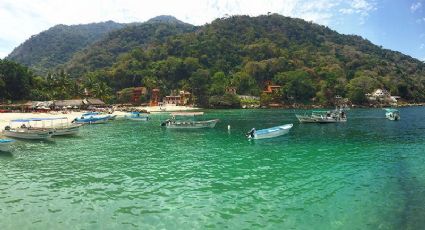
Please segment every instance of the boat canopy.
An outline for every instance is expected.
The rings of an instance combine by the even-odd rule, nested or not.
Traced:
[[[315,110],[311,112],[314,113],[325,113],[330,112],[332,111],[326,110]]]
[[[81,115],[83,116],[96,115],[100,115],[100,113],[98,112],[88,112]]]
[[[16,119],[10,121],[12,122],[24,122],[41,121],[45,121],[60,120],[69,119],[66,117],[60,117],[56,118],[34,118],[20,119]]]
[[[174,112],[170,114],[173,116],[193,116],[202,115],[205,113],[201,112]]]
[[[387,112],[394,112],[392,113],[396,112],[400,112],[396,109],[389,108],[385,109]]]

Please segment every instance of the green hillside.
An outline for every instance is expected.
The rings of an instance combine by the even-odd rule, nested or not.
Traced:
[[[283,86],[282,90],[270,100],[281,101],[289,101],[289,98],[302,102],[330,103],[338,95],[348,97],[355,103],[365,103],[365,94],[378,87],[390,90],[393,95],[398,95],[410,101],[423,101],[425,97],[425,65],[418,60],[394,51],[383,49],[358,36],[342,35],[323,26],[301,20],[275,15],[257,17],[239,16],[216,20],[191,32],[169,37],[164,41],[153,43],[146,47],[135,49],[119,58],[118,62],[88,75],[92,76],[101,75],[114,90],[140,85],[144,85],[162,88],[165,94],[174,89],[186,89],[194,92],[200,104],[207,105],[210,96],[223,94],[226,87],[233,86],[237,88],[238,94],[260,95],[266,81]]]
[[[109,33],[105,38],[78,52],[72,58],[63,68],[72,76],[77,77],[88,71],[92,71],[101,68],[110,66],[117,61],[117,58],[122,54],[128,52],[137,47],[147,48],[149,46],[155,46],[164,42],[168,37],[183,33],[194,31],[194,26],[182,22],[170,16],[159,16],[154,18],[153,18],[144,23],[132,25]]]
[[[75,52],[98,40],[111,31],[124,27],[124,25],[110,21],[106,22],[81,25],[74,25],[70,26],[64,25],[58,25],[31,37],[11,52],[7,57],[7,59],[20,63],[29,67],[36,71],[38,73],[44,74],[69,60]]]
[[[224,94],[227,87],[235,87],[238,94],[260,96],[263,102],[289,103],[296,102],[331,105],[337,95],[349,98],[354,104],[362,104],[366,102],[365,94],[377,88],[384,88],[408,101],[415,102],[425,102],[425,64],[418,60],[394,51],[383,49],[358,36],[350,35],[342,35],[326,27],[299,19],[290,18],[275,14],[255,17],[239,16],[218,19],[204,26],[196,27],[176,21],[169,21],[167,17],[136,25],[129,26],[109,33],[105,38],[76,53],[71,60],[63,65],[65,72],[59,72],[55,76],[60,79],[57,88],[63,82],[78,78],[74,88],[86,88],[109,100],[114,101],[116,92],[127,87],[145,86],[149,89],[160,88],[163,96],[177,89],[186,90],[193,93],[196,103],[201,106],[210,106],[216,103],[221,104],[221,100],[230,100],[232,105],[236,99]],[[70,91],[65,94],[45,93],[41,90],[37,95],[42,98],[78,96],[79,92]],[[266,81],[283,87],[271,95],[262,94]],[[47,85],[39,79],[39,85]]]

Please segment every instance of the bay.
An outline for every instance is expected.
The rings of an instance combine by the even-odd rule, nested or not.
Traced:
[[[425,226],[425,108],[419,107],[401,108],[401,120],[397,122],[386,120],[382,109],[353,109],[348,112],[348,122],[343,124],[299,124],[294,114],[305,112],[290,110],[206,110],[205,118],[220,118],[220,122],[214,129],[191,131],[166,130],[158,125],[167,115],[152,115],[152,120],[146,123],[121,120],[102,125],[91,125],[83,127],[79,135],[71,138],[57,138],[51,142],[17,142],[13,154],[0,153],[0,229],[203,229],[207,228],[256,229],[415,229]],[[295,124],[288,135],[271,139],[250,141],[243,135],[252,128],[266,128],[286,123]]]

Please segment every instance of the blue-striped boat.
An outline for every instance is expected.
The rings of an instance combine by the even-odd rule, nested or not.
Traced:
[[[14,140],[4,139],[0,139],[0,151],[7,152],[11,151],[10,150],[10,146],[15,142]]]
[[[289,131],[293,126],[293,124],[287,124],[279,126],[278,126],[265,129],[257,130],[254,128],[249,131],[246,135],[249,139],[261,139],[277,137],[288,133]]]
[[[148,121],[149,119],[149,118],[148,114],[144,113],[136,112],[131,112],[124,116],[127,119],[137,121]]]

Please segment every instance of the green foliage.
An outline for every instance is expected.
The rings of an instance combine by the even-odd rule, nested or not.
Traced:
[[[229,94],[226,94],[222,95],[215,95],[210,97],[209,100],[209,106],[213,108],[240,108],[241,106],[241,102],[239,98],[235,95]]]
[[[347,86],[348,96],[348,97],[353,103],[358,104],[362,104],[366,102],[366,98],[365,94],[367,93],[371,93],[373,90],[379,86],[379,82],[376,80],[372,78],[363,75],[359,75],[359,76],[352,79]]]
[[[355,103],[365,103],[364,92],[369,92],[374,87],[382,87],[388,90],[394,95],[399,95],[410,101],[425,101],[425,63],[397,52],[383,49],[358,36],[341,35],[329,28],[305,21],[273,14],[255,17],[238,16],[216,19],[212,23],[197,27],[185,24],[168,17],[161,17],[146,23],[134,24],[110,33],[103,39],[89,45],[83,50],[78,51],[63,67],[70,75],[62,79],[60,72],[54,78],[68,88],[75,88],[78,93],[63,91],[59,92],[60,86],[53,86],[49,77],[46,78],[47,89],[52,86],[54,90],[33,91],[33,96],[39,98],[71,97],[81,93],[80,91],[85,88],[92,92],[102,92],[103,97],[113,99],[114,92],[131,87],[146,86],[149,93],[152,88],[159,88],[162,95],[169,94],[172,90],[181,89],[191,92],[198,106],[208,106],[210,96],[223,95],[228,86],[236,87],[239,95],[260,95],[268,82],[282,86],[281,91],[261,96],[261,103],[300,102],[316,101],[325,104],[333,104],[336,96],[350,97]],[[69,84],[67,79],[77,78],[81,84]],[[0,88],[9,85],[0,75]],[[370,84],[367,89],[361,88],[368,80]]]
[[[124,27],[124,25],[110,21],[106,22],[81,25],[72,25],[74,26],[59,25],[55,26],[32,37],[16,48],[7,58],[32,68],[37,73],[43,75],[70,60],[74,53],[95,42],[111,31]]]
[[[284,86],[281,88],[282,92],[282,96],[284,100],[292,99],[303,102],[307,102],[313,98],[316,93],[316,86],[310,74],[302,70],[298,70],[294,71],[290,71],[278,73],[274,78],[274,82],[278,83],[278,84]]]
[[[226,88],[230,85],[230,81],[229,80],[223,72],[216,72],[212,78],[212,81],[209,89],[210,95],[223,95],[225,92]]]

